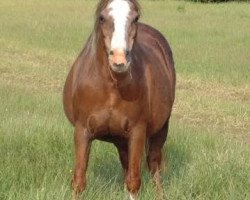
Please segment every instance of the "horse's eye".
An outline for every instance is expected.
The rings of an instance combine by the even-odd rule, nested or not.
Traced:
[[[101,17],[100,15],[99,20],[101,23],[105,22],[105,19],[102,15]]]
[[[138,22],[139,18],[139,16],[137,16],[134,20],[133,22],[135,23]]]

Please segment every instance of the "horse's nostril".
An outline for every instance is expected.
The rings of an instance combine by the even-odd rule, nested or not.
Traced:
[[[126,52],[126,56],[129,56],[130,52],[130,51],[127,50]]]
[[[114,55],[114,52],[111,50],[109,54],[112,55]]]

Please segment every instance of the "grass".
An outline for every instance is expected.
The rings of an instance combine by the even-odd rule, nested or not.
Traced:
[[[169,40],[173,49],[177,73],[177,95],[172,117],[168,142],[164,149],[167,160],[167,170],[163,174],[164,191],[168,199],[178,199],[245,200],[250,199],[250,151],[249,147],[250,141],[250,87],[249,69],[250,42],[249,33],[250,3],[203,4],[179,1],[142,1],[143,14],[142,21],[149,23],[163,32]],[[63,114],[62,103],[62,87],[69,68],[82,47],[92,27],[96,1],[36,0],[8,0],[0,2],[0,151],[1,155],[0,170],[0,200],[44,199],[55,200],[70,199],[71,191],[69,183],[72,176],[73,156],[73,130]],[[96,141],[92,147],[88,177],[88,186],[84,195],[85,199],[115,199],[125,199],[127,194],[123,189],[121,169],[115,149],[112,145]],[[155,192],[150,178],[147,172],[143,170],[143,182],[140,199],[147,200],[155,199]]]

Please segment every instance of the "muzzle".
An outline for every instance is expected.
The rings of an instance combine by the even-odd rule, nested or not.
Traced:
[[[130,52],[125,50],[119,49],[114,49],[109,52],[109,61],[112,72],[113,70],[116,73],[124,73],[128,71],[130,64]]]

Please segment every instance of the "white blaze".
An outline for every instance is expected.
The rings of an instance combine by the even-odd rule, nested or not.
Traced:
[[[126,49],[126,42],[125,38],[126,24],[130,10],[130,8],[129,3],[125,0],[114,0],[109,4],[108,8],[110,9],[109,15],[112,16],[112,17],[114,21],[114,30],[111,41],[111,49]]]

